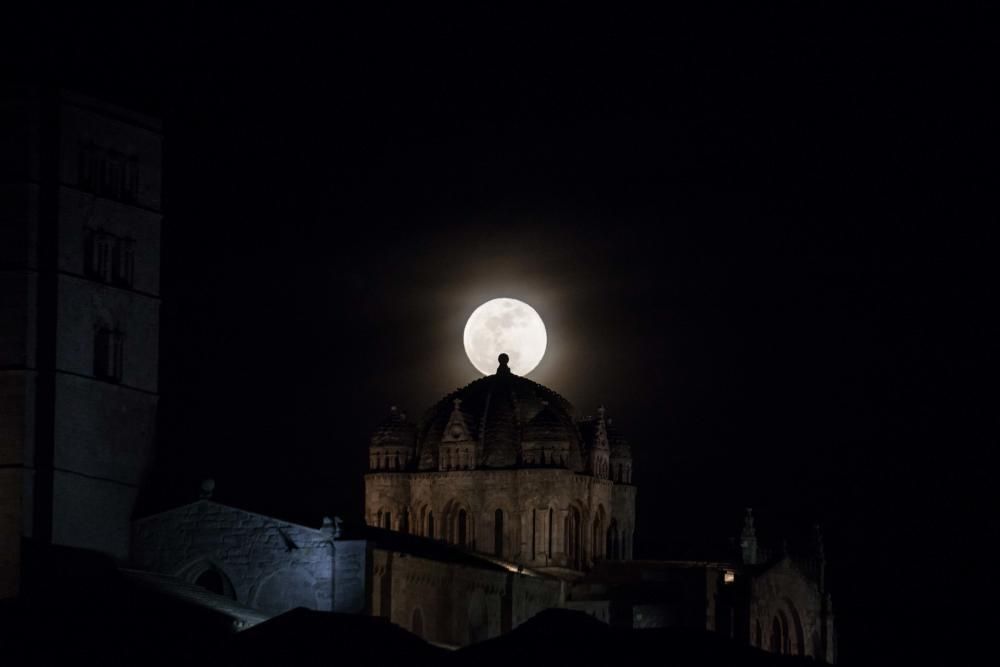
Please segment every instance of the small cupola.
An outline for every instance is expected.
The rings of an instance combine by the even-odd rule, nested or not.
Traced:
[[[612,419],[608,417],[606,421],[610,455],[610,477],[615,483],[632,484],[632,454],[630,445],[627,440],[615,426]]]
[[[409,469],[414,458],[414,451],[416,439],[416,429],[407,419],[407,415],[395,406],[391,406],[389,413],[381,422],[371,437],[369,450],[370,462],[370,470],[375,471],[403,471]]]

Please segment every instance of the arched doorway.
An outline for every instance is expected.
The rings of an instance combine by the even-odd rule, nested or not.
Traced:
[[[784,645],[783,629],[778,616],[775,616],[772,622],[770,645],[771,652],[780,654],[783,653]]]
[[[414,634],[418,636],[423,637],[424,630],[422,612],[419,608],[415,608],[412,613],[411,622],[411,629]]]
[[[618,529],[616,520],[612,518],[607,533],[606,540],[605,553],[607,558],[616,560],[620,558],[619,550]]]

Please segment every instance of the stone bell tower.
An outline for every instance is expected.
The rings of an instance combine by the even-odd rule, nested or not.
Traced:
[[[161,125],[156,119],[65,91],[29,88],[3,92],[0,102],[0,199],[4,218],[0,227],[0,598],[14,595],[18,590],[21,540],[93,549],[123,560],[128,555],[130,521],[138,490],[151,458],[158,398],[161,200]]]

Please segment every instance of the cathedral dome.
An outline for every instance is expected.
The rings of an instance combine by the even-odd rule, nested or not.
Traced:
[[[380,422],[371,437],[371,446],[383,446],[412,447],[415,442],[415,427],[408,421],[405,413],[399,410],[396,406],[392,406],[388,415]]]
[[[507,355],[500,355],[500,364],[496,373],[479,379],[445,396],[424,415],[417,436],[418,469],[427,470],[438,469],[442,447],[466,443],[475,449],[475,468],[509,468],[527,464],[557,464],[578,471],[583,468],[580,433],[576,425],[576,411],[567,400],[547,387],[511,373],[507,364]],[[533,453],[544,442],[545,453]],[[559,455],[550,454],[558,449]]]

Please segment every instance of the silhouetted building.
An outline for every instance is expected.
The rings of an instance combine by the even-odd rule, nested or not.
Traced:
[[[40,544],[68,545],[96,550],[123,560],[129,555],[129,528],[137,492],[151,458],[158,396],[159,279],[161,208],[161,125],[156,119],[65,91],[26,89],[5,93],[0,110],[0,197],[5,218],[0,226],[0,570],[0,598],[14,594],[18,587],[21,536]]]

